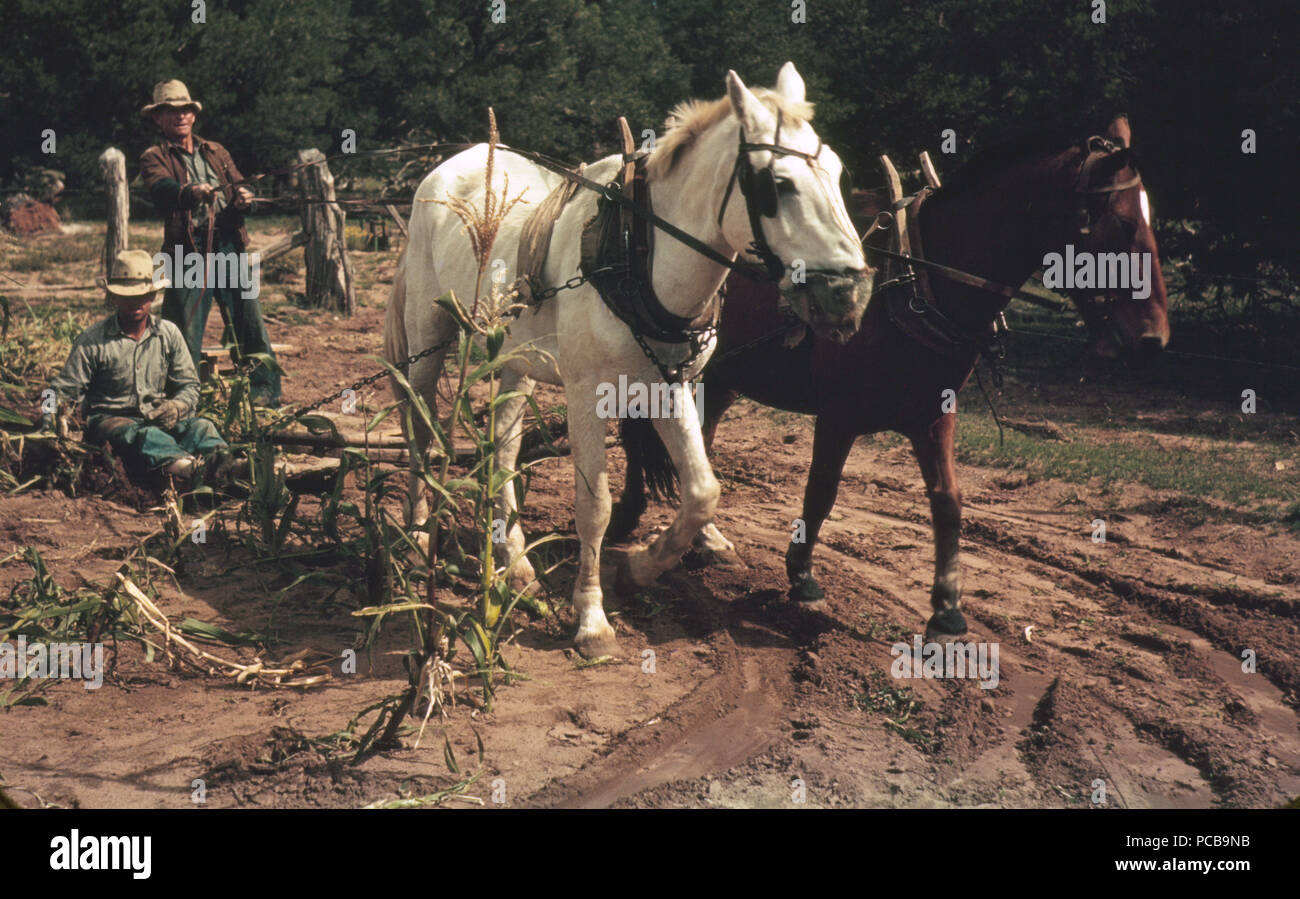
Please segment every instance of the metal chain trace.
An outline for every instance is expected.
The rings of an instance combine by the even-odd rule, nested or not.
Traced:
[[[267,425],[259,431],[258,440],[269,440],[269,433],[318,409],[329,401],[344,396],[349,390],[356,391],[377,381],[389,373],[385,368],[377,372],[323,397],[291,414],[285,415]],[[448,347],[457,340],[458,334],[453,336],[418,353],[409,356],[395,367],[405,369],[415,362]]]

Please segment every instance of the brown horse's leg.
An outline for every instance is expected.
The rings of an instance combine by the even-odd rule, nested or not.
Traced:
[[[934,613],[927,623],[926,640],[940,640],[946,636],[961,636],[967,631],[967,624],[960,610],[961,580],[958,555],[961,520],[961,494],[958,483],[954,452],[955,414],[942,414],[923,431],[910,435],[915,453],[923,475],[931,508],[936,548],[935,575],[931,598]]]
[[[614,505],[606,538],[611,543],[625,542],[636,529],[648,505],[645,471],[647,447],[652,442],[657,445],[657,453],[667,454],[648,420],[636,420],[641,429],[639,436],[625,434],[623,446],[627,463],[624,487],[620,499]],[[717,426],[721,418],[739,396],[738,391],[716,388],[706,380],[702,391],[704,402],[703,436],[706,452],[710,452]]]
[[[608,543],[623,543],[632,535],[648,505],[646,486],[644,476],[644,448],[640,440],[630,439],[625,435],[622,444],[626,460],[626,472],[624,486],[620,499],[613,506],[606,536]],[[648,427],[645,439],[658,439]]]
[[[806,488],[801,522],[797,522],[786,557],[787,572],[791,585],[790,598],[800,602],[810,603],[824,600],[824,593],[813,576],[811,563],[812,551],[821,527],[834,505],[843,468],[856,435],[830,423],[829,416],[821,416],[816,421],[812,462]]]
[[[733,389],[729,390],[710,382],[706,379],[703,383],[704,391],[704,417],[702,426],[703,436],[706,450],[711,456],[713,442],[718,424],[727,411],[739,396],[739,392]]]

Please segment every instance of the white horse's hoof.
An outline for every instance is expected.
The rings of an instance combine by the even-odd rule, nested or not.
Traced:
[[[736,551],[735,545],[724,536],[714,523],[709,523],[703,527],[693,539],[693,547],[700,551],[708,550],[719,553],[732,553]]]
[[[509,582],[512,591],[526,595],[532,595],[539,591],[540,585],[533,567],[526,559],[520,559],[510,571]]]
[[[618,656],[618,644],[612,627],[607,624],[602,628],[593,630],[585,634],[580,631],[575,640],[575,647],[580,655],[588,660],[605,656]]]
[[[730,549],[716,549],[696,546],[692,548],[689,558],[687,568],[699,566],[748,569],[749,566],[734,548]]]

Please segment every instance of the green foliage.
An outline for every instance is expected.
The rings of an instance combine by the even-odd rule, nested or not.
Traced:
[[[196,130],[228,145],[246,174],[285,166],[303,146],[339,153],[344,129],[354,130],[360,151],[411,141],[481,140],[483,109],[494,106],[505,142],[583,161],[614,149],[616,116],[626,115],[635,132],[659,127],[670,106],[689,96],[720,97],[728,67],[751,83],[769,85],[787,58],[797,63],[819,108],[818,130],[842,154],[861,187],[875,184],[876,156],[883,151],[910,161],[917,149],[937,150],[943,129],[955,130],[957,155],[935,157],[942,172],[950,172],[979,152],[1045,138],[1077,139],[1099,131],[1114,112],[1130,112],[1148,183],[1161,216],[1201,218],[1222,249],[1197,259],[1210,272],[1242,276],[1270,259],[1297,269],[1288,243],[1300,211],[1279,199],[1297,195],[1297,167],[1293,165],[1300,59],[1289,47],[1292,13],[1287,5],[1192,4],[1176,0],[1109,0],[1106,24],[1092,22],[1093,5],[1075,0],[822,0],[807,4],[807,23],[791,22],[791,4],[764,0],[658,0],[653,4],[570,0],[510,0],[504,22],[492,22],[491,5],[481,0],[250,0],[207,7],[207,24],[192,23],[190,5],[169,0],[132,0],[111,14],[93,0],[0,0],[7,49],[0,61],[0,179],[12,179],[24,168],[55,166],[68,173],[69,188],[98,189],[97,156],[106,144],[124,148],[132,165],[156,133],[139,114],[155,81],[179,76],[205,105]],[[355,176],[388,176],[410,159],[357,157]],[[40,152],[41,132],[50,127],[59,139],[55,161]],[[1242,155],[1240,131],[1248,126],[1258,133],[1258,154]]]
[[[15,584],[7,598],[0,600],[0,644],[6,644],[20,635],[35,643],[77,643],[114,615],[112,604],[100,591],[89,588],[66,590],[57,584],[38,550],[29,546],[0,559],[0,566],[17,558],[30,567],[33,576]],[[51,678],[29,678],[24,671],[8,688],[0,691],[0,710],[13,705],[44,704],[37,694],[51,683]],[[18,659],[19,665],[25,664],[26,659]]]
[[[427,668],[441,638],[429,641],[430,633],[459,639],[470,653],[486,699],[490,702],[496,669],[508,670],[500,651],[510,613],[522,602],[544,613],[545,606],[510,589],[510,570],[496,567],[492,553],[495,510],[503,491],[526,487],[527,464],[512,473],[496,469],[496,416],[501,403],[514,394],[498,394],[495,382],[504,367],[519,351],[500,354],[505,328],[490,324],[486,330],[486,359],[468,371],[451,402],[451,423],[445,428],[399,370],[387,366],[402,395],[407,434],[420,430],[432,436],[429,453],[424,458],[411,447],[418,477],[432,498],[427,526],[428,559],[418,560],[410,551],[419,544],[414,535],[395,528],[397,541],[382,544],[388,575],[383,595],[389,603],[368,613],[409,612],[424,635],[424,650],[417,653],[410,670]],[[468,612],[432,598],[436,588],[429,580],[439,568],[448,582],[473,576],[477,608]],[[454,312],[460,331],[455,360],[467,368],[477,324],[464,317],[463,311],[449,294],[437,301]],[[457,455],[451,434],[462,427],[474,446],[467,472],[453,476],[451,462]],[[477,422],[470,400],[471,389],[486,382],[489,397],[483,425]],[[525,546],[525,554],[558,538],[552,535],[540,538]],[[421,572],[428,588],[423,599],[415,588]],[[440,546],[444,555],[436,566],[434,562]],[[516,523],[514,517],[505,523],[508,529]],[[429,612],[427,625],[420,617]]]
[[[1021,471],[1038,478],[1056,478],[1072,483],[1087,483],[1095,478],[1104,484],[1139,483],[1155,489],[1174,490],[1193,496],[1212,497],[1237,504],[1274,500],[1290,501],[1296,494],[1296,475],[1300,454],[1293,446],[1269,445],[1269,453],[1262,456],[1254,444],[1244,446],[1235,441],[1198,438],[1198,445],[1170,446],[1149,434],[1134,433],[1118,427],[1099,428],[1096,439],[1060,441],[1006,430],[1004,444],[999,444],[997,426],[986,413],[962,416],[957,441],[957,459],[962,464],[1005,466],[1009,470]],[[1286,467],[1274,469],[1275,459]]]

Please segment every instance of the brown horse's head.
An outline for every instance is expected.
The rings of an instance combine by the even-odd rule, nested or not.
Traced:
[[[1167,345],[1170,335],[1167,313],[1167,296],[1155,238],[1151,225],[1150,206],[1133,157],[1131,129],[1126,115],[1113,118],[1104,135],[1110,146],[1093,144],[1085,148],[1087,170],[1081,170],[1076,186],[1079,207],[1075,243],[1079,251],[1094,254],[1139,254],[1136,258],[1149,262],[1149,280],[1146,296],[1134,296],[1132,289],[1076,289],[1067,291],[1093,337],[1092,352],[1102,358],[1122,358],[1137,365],[1149,361]]]

